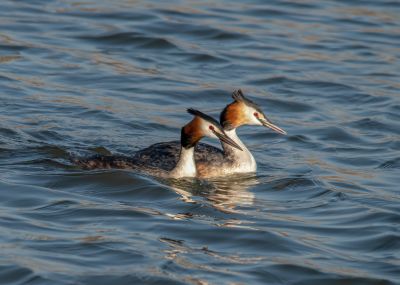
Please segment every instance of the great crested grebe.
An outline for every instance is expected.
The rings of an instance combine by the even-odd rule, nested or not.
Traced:
[[[186,110],[195,117],[181,129],[181,134],[180,149],[175,149],[178,151],[173,154],[176,159],[175,161],[169,160],[162,160],[166,152],[171,153],[171,149],[169,143],[162,143],[162,147],[158,144],[152,145],[145,149],[145,153],[140,151],[132,157],[120,156],[109,156],[97,155],[89,158],[81,159],[74,159],[73,162],[86,169],[111,168],[133,169],[139,172],[161,177],[168,178],[197,177],[197,173],[194,156],[194,150],[197,143],[204,137],[216,138],[225,143],[241,151],[241,147],[226,135],[220,124],[213,118],[195,109]]]
[[[234,91],[232,95],[234,101],[225,107],[220,116],[220,122],[223,127],[225,132],[240,148],[234,148],[221,140],[223,151],[213,146],[207,144],[201,143],[196,146],[195,157],[198,177],[208,177],[221,176],[229,174],[255,172],[257,169],[257,164],[252,154],[240,139],[236,133],[236,128],[245,125],[255,125],[267,127],[281,134],[287,134],[284,130],[273,124],[265,115],[258,105],[244,96],[240,89]],[[168,142],[168,148],[165,147],[164,143],[157,144],[153,146],[152,153],[158,147],[164,149],[162,160],[172,162],[177,160],[176,152],[179,147],[179,142]],[[145,149],[137,153],[138,156],[147,156],[152,154]]]

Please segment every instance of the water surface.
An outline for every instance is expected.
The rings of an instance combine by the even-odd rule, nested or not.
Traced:
[[[0,284],[400,284],[399,179],[400,157],[400,38],[400,2],[387,0],[377,1],[217,1],[142,1],[5,1],[0,2]],[[238,131],[258,161],[258,173],[206,181],[198,180],[164,181],[122,170],[83,171],[68,163],[69,153],[88,155],[96,153],[130,154],[155,142],[179,139],[181,126],[191,118],[184,109],[194,107],[216,116],[230,100],[230,92],[240,88],[261,105],[271,120],[288,132],[286,137],[258,127],[243,127]]]

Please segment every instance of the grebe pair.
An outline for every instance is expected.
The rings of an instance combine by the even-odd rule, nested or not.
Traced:
[[[273,124],[264,114],[259,106],[244,96],[240,89],[233,92],[232,97],[234,101],[225,107],[220,116],[220,124],[208,115],[193,109],[187,109],[195,118],[181,129],[181,142],[177,141],[157,143],[135,153],[133,157],[115,156],[102,156],[98,155],[87,159],[74,160],[77,164],[87,169],[104,168],[129,168],[152,175],[169,178],[196,177],[206,178],[236,173],[256,172],[257,167],[256,162],[252,154],[236,134],[236,128],[245,125],[255,125],[264,126],[282,134],[287,134],[284,130]],[[220,139],[223,151],[208,144],[198,143],[204,136]]]

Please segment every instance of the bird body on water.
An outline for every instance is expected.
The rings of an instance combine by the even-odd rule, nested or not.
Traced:
[[[194,157],[194,153],[195,147],[201,139],[205,136],[218,139],[236,148],[241,148],[234,141],[227,136],[218,122],[211,117],[197,110],[191,109],[187,111],[194,116],[193,120],[184,126],[181,130],[181,140],[177,145],[174,141],[172,144],[168,143],[161,143],[150,146],[142,151],[139,151],[131,157],[121,156],[108,156],[98,155],[87,158],[72,160],[78,165],[86,169],[112,168],[129,169],[155,176],[169,178],[197,177],[197,170]],[[166,158],[164,154],[171,153],[172,149],[174,152],[173,159]]]
[[[236,131],[237,128],[245,125],[254,125],[267,127],[281,134],[287,134],[284,130],[273,124],[265,115],[258,105],[244,96],[240,89],[233,92],[232,97],[234,101],[226,106],[220,115],[220,123],[223,127],[225,132],[240,148],[235,147],[223,141],[221,143],[223,150],[207,144],[199,143],[195,149],[195,159],[197,171],[197,176],[203,178],[221,176],[237,173],[243,173],[256,172],[257,168],[256,160],[250,151],[240,139]],[[155,144],[151,148],[142,150],[136,153],[137,157],[141,158],[145,157],[157,165],[167,163],[169,164],[177,161],[179,157],[179,151],[180,143],[177,141]],[[153,157],[154,154],[158,154],[157,157]]]

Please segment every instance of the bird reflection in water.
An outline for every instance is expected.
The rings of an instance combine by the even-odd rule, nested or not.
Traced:
[[[249,206],[253,205],[254,199],[254,194],[250,190],[251,187],[260,183],[254,174],[245,174],[237,175],[233,176],[227,176],[227,177],[209,180],[189,179],[170,179],[163,182],[170,186],[175,192],[181,196],[181,200],[188,203],[202,203],[196,198],[200,197],[204,198],[211,206],[220,211],[227,213],[236,213],[238,207]],[[182,217],[188,214],[178,214],[180,215],[173,218],[184,218]]]

